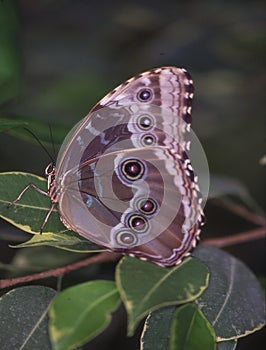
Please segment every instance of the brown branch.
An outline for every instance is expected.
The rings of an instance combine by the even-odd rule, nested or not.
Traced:
[[[260,226],[259,228],[232,235],[219,238],[207,239],[201,242],[206,246],[210,246],[223,247],[243,243],[265,237],[265,218],[257,214],[252,212],[244,206],[225,200],[219,199],[212,199],[211,201],[217,205],[222,206],[233,213],[255,224]]]
[[[211,202],[224,207],[230,211],[243,218],[257,225],[261,226],[265,225],[265,218],[257,214],[252,212],[243,206],[235,203],[232,203],[226,200],[218,199],[211,199]]]
[[[260,228],[244,232],[237,234],[232,235],[234,236],[228,236],[220,238],[209,239],[203,240],[201,244],[205,246],[209,246],[222,247],[238,244],[250,241],[257,239],[261,239],[261,238],[265,237],[265,229],[266,228],[262,227]]]
[[[72,264],[62,267],[57,268],[42,272],[16,278],[8,279],[0,279],[0,289],[10,287],[19,284],[50,277],[57,277],[61,275],[78,269],[92,264],[118,260],[121,256],[121,254],[114,253],[108,252],[103,252]]]

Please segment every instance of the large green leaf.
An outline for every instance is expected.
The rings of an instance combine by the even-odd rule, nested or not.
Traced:
[[[150,313],[146,319],[145,323],[141,337],[141,350],[155,350],[159,349],[163,350],[169,348],[170,332],[171,327],[174,314],[175,314],[176,308],[175,306],[170,306],[168,307],[161,308]]]
[[[224,341],[217,343],[217,345],[216,350],[235,350],[237,346],[237,339],[233,340]]]
[[[42,195],[32,188],[28,189],[19,201],[7,209],[7,205],[16,198],[21,191],[29,184],[34,184],[43,191],[47,191],[47,180],[31,174],[16,172],[10,173],[0,173],[0,217],[6,220],[15,226],[34,235],[30,240],[17,246],[19,248],[43,245],[47,245],[76,252],[92,252],[104,250],[96,245],[71,231],[67,230],[60,220],[56,207],[52,212],[47,223],[44,228],[42,234],[40,234],[40,228],[51,205],[51,201],[49,197]]]
[[[50,335],[54,350],[61,350],[76,349],[76,347],[86,342],[94,337],[106,328],[110,322],[111,318],[110,313],[117,309],[121,301],[115,283],[111,281],[92,281],[69,288],[58,294],[52,303],[49,311],[50,321]]]
[[[198,297],[208,285],[208,278],[209,276],[207,267],[199,261],[190,257],[184,260],[182,264],[171,268],[164,268],[152,263],[140,260],[135,258],[125,257],[118,263],[116,271],[116,280],[120,293],[128,314],[128,334],[132,335],[140,319],[146,315],[151,311],[167,305],[179,304],[191,301]]]
[[[169,350],[177,350],[175,349],[184,350],[215,350],[216,346],[216,340],[215,333],[212,327],[209,322],[199,308],[193,303],[189,303],[178,308],[175,313],[172,320],[170,341],[169,342]]]
[[[47,287],[37,286],[28,286],[15,289],[2,296],[0,300],[0,349],[36,349],[36,343],[38,349],[49,350],[52,348],[49,340],[48,327],[48,307],[52,299],[56,293],[53,289]]]
[[[180,334],[182,331],[184,335],[188,335],[191,330],[195,331],[195,322],[193,327],[192,321],[194,322],[192,317],[188,323],[187,313],[182,312],[183,306],[178,307],[174,306],[170,306],[151,312],[147,318],[144,325],[141,337],[141,350],[151,350],[158,349],[162,350],[169,349],[170,337],[171,330],[172,334],[171,339],[177,333],[176,337],[179,337],[179,341],[185,341],[184,337],[180,339]],[[204,346],[202,342],[203,340],[205,345],[206,338],[210,340],[209,335],[211,338],[210,343],[213,347],[213,334],[214,330],[208,330],[209,327],[212,328],[208,321],[206,319],[201,312],[200,318],[203,325],[207,334],[205,338],[194,333],[192,341],[196,341],[199,346]],[[237,344],[237,340],[230,340],[216,343],[216,350],[234,350]],[[173,322],[176,322],[174,317],[180,318],[180,324],[176,330],[171,329]],[[191,314],[188,309],[192,306],[188,303],[189,308],[183,307]],[[181,313],[175,314],[179,308],[181,309]],[[182,349],[181,345],[179,346],[176,345],[176,349]],[[198,347],[193,347],[192,343],[192,350],[201,348]],[[175,344],[172,339],[172,344]],[[185,347],[186,350],[190,348]],[[208,348],[203,347],[204,350]]]
[[[245,265],[227,253],[215,248],[198,247],[192,254],[201,259],[208,267],[211,273],[209,286],[194,302],[200,307],[205,316],[213,327],[217,336],[217,350],[234,350],[237,344],[237,338],[244,336],[251,332],[255,331],[264,325],[265,315],[265,306],[264,295],[257,280],[253,274],[249,271]],[[157,343],[163,349],[168,349],[170,329],[175,311],[175,307],[168,307],[152,312],[147,319],[144,327],[141,342],[143,350],[149,350],[154,349]],[[186,324],[182,322],[181,326]],[[186,319],[182,316],[183,321]],[[191,327],[190,323],[187,327]]]
[[[224,251],[216,248],[198,247],[193,254],[204,262],[208,267],[210,271],[210,282],[208,287],[196,302],[215,330],[218,341],[228,340],[243,337],[262,328],[265,324],[265,297],[257,279],[251,271],[240,261]]]
[[[41,194],[32,188],[28,189],[19,201],[7,209],[8,204],[16,198],[27,185],[32,184],[44,191],[47,191],[47,181],[44,179],[34,175],[19,172],[0,173],[0,215],[1,217],[17,227],[27,232],[34,234],[38,234],[43,223],[45,217],[51,205],[51,201],[49,197]],[[56,233],[65,232],[66,229],[60,220],[56,209],[54,209],[50,216],[48,221],[43,230],[43,235],[54,232]]]

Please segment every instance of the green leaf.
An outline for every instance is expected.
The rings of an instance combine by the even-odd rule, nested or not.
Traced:
[[[170,335],[170,330],[172,322],[173,316],[176,310],[176,306],[171,306],[159,309],[150,313],[145,321],[143,331],[141,337],[141,350],[163,350],[168,349],[169,345]]]
[[[237,341],[236,339],[234,340],[224,341],[217,343],[217,345],[216,350],[235,350],[237,346]]]
[[[31,272],[38,272],[48,270],[59,267],[67,265],[81,260],[82,256],[80,254],[48,247],[40,246],[42,247],[36,247],[33,249],[21,249],[17,252],[12,260],[11,264],[9,265],[9,269],[13,269],[13,273],[9,273],[9,277],[17,276]],[[83,257],[86,258],[87,256]]]
[[[215,198],[228,195],[235,195],[241,197],[239,198],[247,196],[248,190],[245,185],[238,180],[227,176],[215,174],[216,175],[212,174],[211,177],[209,193],[209,198]]]
[[[16,120],[5,118],[0,118],[0,130],[1,132],[6,131],[11,129],[20,127],[24,127],[28,126],[28,123],[26,121],[22,120]]]
[[[191,301],[198,297],[208,285],[208,270],[205,265],[201,263],[196,259],[190,257],[184,260],[182,264],[171,268],[164,268],[152,263],[140,260],[135,258],[125,257],[118,263],[116,271],[116,280],[120,293],[128,314],[128,334],[132,335],[140,319],[141,319],[151,311],[163,306],[183,303]]]
[[[25,242],[17,245],[9,245],[13,248],[24,248],[40,246],[48,246],[57,248],[72,252],[82,253],[99,252],[106,251],[106,249],[99,247],[95,244],[81,236],[71,231],[66,230],[65,232],[59,233],[36,234],[32,238]]]
[[[256,202],[249,192],[248,188],[240,181],[236,179],[227,176],[219,175],[211,175],[209,194],[208,198],[210,199],[212,198],[223,197],[227,196],[225,201],[231,202],[235,202],[235,198],[240,199],[247,206],[254,211],[263,216],[265,215],[263,211]],[[229,196],[233,197],[233,201]],[[222,199],[225,200],[225,198]]]
[[[42,236],[40,233],[40,228],[47,213],[51,205],[50,198],[42,195],[32,188],[25,192],[20,201],[9,208],[6,207],[11,201],[15,199],[22,190],[29,184],[34,184],[39,188],[43,190],[47,190],[47,180],[31,174],[21,173],[18,172],[14,173],[0,173],[0,217],[17,227],[29,233],[36,234],[29,241],[16,246],[17,248],[28,247],[43,245],[47,245],[75,252],[88,252],[103,251],[98,246],[78,235],[66,229],[64,225],[60,221],[58,213],[56,209],[54,209],[47,223],[44,228]]]
[[[51,204],[50,198],[39,193],[32,188],[28,189],[19,201],[7,209],[7,205],[16,198],[23,189],[29,184],[34,184],[43,191],[47,191],[47,180],[36,175],[19,172],[12,172],[8,173],[0,173],[0,217],[9,222],[13,225],[27,232],[35,235],[29,241],[16,246],[18,248],[45,245],[51,246],[75,252],[94,252],[103,250],[93,243],[86,239],[71,231],[67,230],[60,220],[58,212],[55,207],[43,230],[42,236],[40,233],[40,229],[43,223],[45,217],[50,208]]]
[[[2,296],[0,300],[0,319],[1,349],[36,349],[36,343],[39,349],[50,350],[51,346],[49,339],[48,328],[48,318],[47,313],[50,302],[56,293],[53,289],[47,287],[37,286],[28,286],[15,289]]]
[[[50,321],[50,335],[54,350],[63,350],[74,349],[78,346],[83,344],[97,335],[107,327],[111,319],[110,313],[116,310],[120,304],[119,294],[114,282],[110,281],[92,281],[69,288],[58,294],[52,303],[49,311]]]
[[[196,301],[198,305],[213,327],[217,337],[217,341],[228,340],[243,337],[260,329],[265,325],[265,297],[258,281],[253,273],[240,261],[229,254],[216,248],[198,247],[192,254],[201,260],[209,267],[210,273],[210,282],[208,287],[200,297]]]
[[[173,317],[171,331],[169,346],[169,350],[177,350],[175,349],[184,350],[215,350],[216,346],[215,338],[215,333],[212,327],[204,315],[198,307],[193,303],[189,303],[185,305],[178,308],[177,309]]]
[[[42,195],[32,188],[28,189],[19,201],[7,209],[7,205],[16,198],[27,185],[34,184],[43,191],[47,191],[47,180],[31,174],[16,172],[0,173],[0,217],[1,217],[15,226],[27,232],[34,234],[39,234],[41,226],[51,205],[51,201],[49,197]],[[44,228],[43,233],[62,232],[66,231],[66,229],[60,220],[56,209],[54,209],[50,216],[48,221]]]
[[[159,309],[150,313],[146,320],[144,325],[143,330],[141,337],[141,350],[162,350],[169,349],[170,333],[171,328],[172,324],[177,307],[172,306]],[[216,350],[235,350],[237,344],[237,340],[231,340],[227,341],[216,343]],[[189,331],[191,325],[189,324],[187,325],[188,329],[183,328],[183,322],[184,319],[182,318],[181,328],[185,332]],[[204,324],[208,325],[206,331],[209,334],[208,327],[211,327],[208,321],[205,319],[203,323]],[[214,330],[210,330],[210,335],[212,339]],[[201,341],[201,336],[196,338],[199,344]],[[176,349],[182,349],[182,347],[176,346],[175,350]],[[192,347],[193,350],[199,347]],[[180,306],[181,309],[184,306]],[[214,342],[211,339],[211,343]],[[179,330],[176,332],[179,333]],[[205,350],[205,346],[203,349]]]
[[[28,131],[24,129],[25,127],[35,134],[39,140],[46,145],[53,143],[57,144],[61,144],[66,136],[70,128],[64,125],[56,124],[51,125],[52,136],[51,134],[49,126],[47,123],[36,119],[25,116],[21,116],[12,114],[12,115],[2,112],[0,115],[0,131],[4,131],[11,135],[20,139],[36,143],[35,139]]]
[[[1,1],[0,6],[0,21],[1,25],[0,36],[0,46],[1,50],[0,61],[0,104],[5,102],[17,95],[20,86],[21,64],[21,51],[19,41],[19,28],[16,2],[12,0],[7,1]]]

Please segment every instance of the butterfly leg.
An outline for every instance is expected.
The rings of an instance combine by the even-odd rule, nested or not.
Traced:
[[[20,200],[25,192],[30,188],[32,188],[41,194],[47,196],[48,196],[50,195],[46,192],[42,190],[35,185],[34,184],[30,184],[26,186],[21,192],[16,199],[11,202],[7,205],[7,208],[9,208]]]
[[[47,214],[46,215],[44,220],[41,226],[40,230],[40,234],[42,234],[44,228],[54,208],[55,204],[56,203],[52,203],[50,208]]]
[[[49,196],[49,193],[42,190],[35,185],[33,184],[29,184],[23,189],[16,199],[9,203],[7,207],[8,208],[9,208],[20,200],[24,194],[29,188],[33,188],[35,190],[39,193],[46,196]],[[46,216],[40,229],[40,234],[42,234],[44,226],[45,226],[54,208],[55,204],[56,203],[52,203],[52,204]]]

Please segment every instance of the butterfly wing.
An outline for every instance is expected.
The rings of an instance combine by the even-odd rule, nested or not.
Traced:
[[[124,83],[120,85],[108,94],[101,100],[96,105],[92,110],[93,111],[106,106],[114,105],[123,107],[123,106],[138,102],[161,107],[165,110],[167,110],[175,116],[182,118],[186,123],[191,124],[191,109],[194,89],[192,79],[188,72],[184,68],[172,67],[161,67],[140,74],[128,80]],[[151,93],[146,95],[145,92]]]
[[[90,143],[93,142],[91,149],[86,151],[88,157],[93,158],[101,155],[108,147],[109,143],[117,142],[116,137],[120,137],[126,124],[131,126],[130,132],[139,134],[143,138],[156,127],[156,139],[160,136],[164,138],[165,134],[173,137],[182,147],[185,151],[188,142],[185,139],[186,132],[189,131],[191,122],[191,109],[193,94],[193,82],[188,72],[184,68],[170,67],[162,67],[142,73],[135,77],[131,78],[108,94],[94,106],[87,116],[82,120],[73,128],[65,139],[61,147],[56,164],[58,174],[63,174],[70,169],[77,166],[77,155],[83,153]],[[96,146],[94,139],[96,136],[99,141]],[[140,144],[137,138],[136,147]],[[145,95],[145,99],[141,98]]]
[[[172,265],[178,261],[195,245],[199,232],[202,220],[199,194],[197,190],[197,185],[191,182],[191,171],[187,159],[177,157],[166,148],[160,147],[149,147],[142,149],[114,152],[81,164],[77,173],[73,172],[64,178],[64,186],[65,190],[61,196],[59,204],[61,216],[66,226],[91,240],[112,250],[148,259],[163,265]]]
[[[147,259],[166,266],[176,264],[195,245],[202,222],[202,214],[199,191],[191,165],[186,153],[185,135],[189,128],[193,87],[191,79],[185,70],[173,67],[164,67],[143,73],[127,81],[105,97],[94,107],[87,117],[74,128],[62,147],[57,166],[56,180],[59,200],[58,207],[62,221],[66,226],[93,241],[110,249]]]

